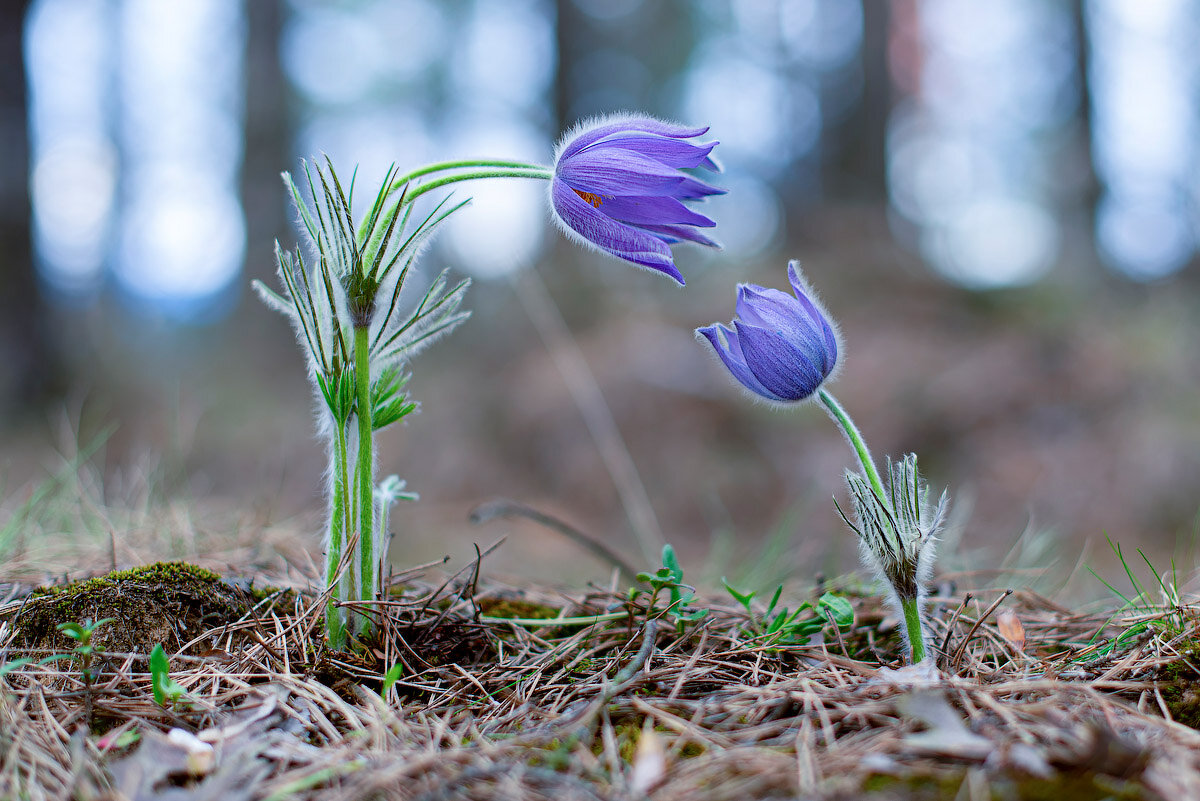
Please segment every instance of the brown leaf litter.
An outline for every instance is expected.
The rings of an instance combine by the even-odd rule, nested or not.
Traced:
[[[543,587],[513,588],[468,577],[427,585],[417,569],[392,582],[377,637],[352,652],[330,652],[320,637],[322,599],[313,593],[244,587],[179,565],[151,567],[164,583],[168,569],[192,584],[187,593],[159,585],[154,608],[145,570],[93,579],[91,597],[76,588],[0,586],[0,738],[0,798],[59,799],[480,799],[894,799],[1200,799],[1200,735],[1192,728],[1200,719],[1197,616],[1189,605],[1133,620],[1067,610],[1031,593],[983,589],[934,597],[930,610],[939,668],[918,682],[902,670],[896,627],[874,597],[854,598],[856,626],[838,637],[802,645],[777,645],[753,636],[744,610],[709,597],[707,618],[684,626],[609,586],[570,597]],[[100,628],[93,680],[85,683],[77,660],[38,661],[70,650],[74,643],[47,635],[56,622],[135,614]],[[173,678],[187,696],[161,707],[153,699],[147,657],[152,640],[166,644]],[[386,671],[397,664],[401,675],[381,696]]]

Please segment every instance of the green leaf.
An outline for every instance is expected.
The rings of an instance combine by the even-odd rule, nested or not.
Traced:
[[[154,699],[159,706],[165,706],[166,697],[165,690],[166,683],[169,679],[169,663],[162,644],[157,644],[152,651],[150,657],[151,686]]]
[[[670,543],[663,546],[663,565],[670,573],[675,582],[681,583],[683,579],[683,572],[674,550]]]
[[[169,676],[169,662],[162,645],[158,643],[150,654],[151,687],[155,702],[164,707],[168,701],[172,703],[178,703],[181,698],[187,695],[185,688]]]
[[[817,617],[809,617],[802,620],[796,621],[789,625],[781,632],[780,641],[793,642],[802,642],[806,640],[812,635],[822,630],[827,622]]]
[[[67,636],[81,643],[80,647],[76,649],[76,653],[84,653],[84,649],[88,648],[87,653],[90,653],[89,643],[94,632],[102,626],[115,622],[115,618],[105,618],[94,622],[87,618],[83,623],[70,622],[58,624],[56,628]]]
[[[45,657],[45,658],[38,660],[37,664],[41,665],[50,664],[55,662],[74,658],[75,654],[73,653],[67,654],[57,654]]]
[[[384,676],[381,689],[381,695],[386,696],[390,690],[403,675],[403,663],[396,663],[388,669]]]
[[[836,626],[840,629],[844,629],[853,625],[854,621],[853,607],[849,600],[844,597],[827,592],[822,595],[818,601],[819,612],[821,616],[825,617],[825,610],[829,610]]]
[[[722,584],[732,597],[736,600],[745,608],[747,612],[752,614],[752,601],[756,594],[754,590],[747,593],[743,593],[734,588],[724,577],[721,578]]]
[[[342,371],[333,376],[331,380],[319,372],[315,376],[316,382],[331,414],[339,423],[345,424],[353,412],[355,403],[354,392],[353,376],[350,372]]]
[[[374,491],[375,498],[382,505],[389,507],[401,500],[414,501],[419,499],[419,494],[406,490],[406,482],[395,475],[390,475],[379,482]]]
[[[66,623],[61,623],[56,626],[58,630],[67,636],[79,642],[83,642],[90,638],[91,631],[79,623],[71,622]]]
[[[417,404],[402,396],[392,402],[380,407],[372,408],[372,430],[379,430],[398,421],[417,409]]]
[[[328,407],[332,413],[334,409],[335,403],[324,377],[321,373],[316,373],[315,378],[319,389]],[[333,415],[336,417],[336,413]]]
[[[403,392],[410,376],[395,366],[385,369],[379,377],[371,385],[372,424],[374,430],[378,430],[399,420],[416,409],[416,403],[409,400]]]
[[[33,662],[32,658],[22,657],[5,663],[0,666],[0,678],[10,672]]]
[[[783,586],[781,583],[775,591],[767,608],[765,613],[765,617],[770,617],[776,606],[781,596],[783,590]]]

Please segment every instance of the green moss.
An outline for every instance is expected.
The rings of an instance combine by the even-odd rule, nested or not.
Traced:
[[[530,767],[541,768],[558,771],[566,771],[572,766],[573,762],[572,750],[576,741],[572,737],[565,741],[553,737],[543,748],[534,747],[526,749],[525,761]]]
[[[628,764],[632,764],[635,758],[638,746],[644,731],[644,718],[638,719],[631,718],[614,724],[614,735],[620,759]],[[686,759],[703,755],[707,750],[703,745],[693,742],[687,742],[679,749],[677,757]],[[676,732],[657,723],[653,728],[664,740],[675,737]],[[604,749],[603,739],[597,736],[592,745],[592,752],[600,757]]]
[[[551,619],[559,616],[561,610],[519,599],[491,598],[479,599],[478,605],[482,615],[500,618]]]
[[[215,572],[182,562],[160,562],[61,585],[38,588],[17,612],[13,624],[18,646],[68,653],[75,644],[56,629],[59,623],[113,618],[113,622],[97,629],[95,643],[106,650],[146,653],[160,642],[168,649],[177,648],[206,629],[234,621],[248,611],[252,603],[252,594],[226,584]]]
[[[286,591],[281,588],[270,585],[260,587],[256,587],[252,586],[247,589],[254,603],[259,603],[278,594],[282,598],[287,596],[292,591]]]
[[[904,797],[916,801],[934,800],[945,798],[954,798],[962,782],[962,777],[937,777],[925,775],[899,776],[879,774],[874,774],[865,778],[860,790],[868,796],[873,795],[895,796],[898,791],[903,791]]]
[[[1156,677],[1161,695],[1173,719],[1177,722],[1195,729],[1200,729],[1200,676],[1188,663],[1197,664],[1200,659],[1200,648],[1194,646],[1185,651],[1182,658],[1160,668]]]
[[[1046,779],[1024,775],[986,775],[987,798],[991,801],[1065,801],[1150,801],[1159,797],[1137,782],[1086,771],[1059,773]],[[860,790],[865,801],[903,798],[907,801],[939,801],[963,797],[962,790],[967,779],[965,770],[950,770],[933,774],[895,775],[872,774],[863,781]]]
[[[288,610],[295,607],[297,603],[301,598],[300,593],[293,589],[285,589],[269,585],[259,588],[251,586],[247,590],[251,603],[256,606],[268,602],[265,606],[259,608],[259,614],[271,609]]]

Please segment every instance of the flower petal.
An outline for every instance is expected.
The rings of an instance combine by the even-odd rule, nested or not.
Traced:
[[[669,243],[685,240],[713,248],[720,249],[721,245],[712,239],[701,234],[692,227],[677,225],[661,225],[643,224],[636,227],[650,232]]]
[[[812,291],[805,287],[794,297],[778,290],[749,284],[738,285],[737,315],[743,322],[777,332],[791,342],[827,375],[836,364],[838,350],[836,336],[825,312],[803,293]]]
[[[719,143],[713,142],[699,145],[680,140],[645,133],[626,130],[610,135],[587,147],[582,153],[602,148],[612,148],[636,151],[672,168],[694,168],[705,164],[712,150]]]
[[[700,199],[709,196],[726,194],[727,190],[713,186],[707,183],[685,175],[673,194],[674,197],[687,200],[692,199]]]
[[[685,180],[685,176],[677,170],[661,164],[653,159],[633,151],[613,148],[593,150],[559,162],[556,171],[558,177],[580,191],[605,196],[633,195],[642,196],[678,196],[678,189]]]
[[[698,333],[706,338],[734,377],[747,388],[759,395],[775,401],[786,400],[764,386],[755,376],[747,364],[741,348],[737,332],[720,323],[696,329]]]
[[[799,264],[796,260],[789,261],[788,272],[789,280],[798,299],[807,309],[814,319],[820,321],[826,350],[832,357],[830,369],[837,358],[838,348],[836,333],[829,321],[829,316],[821,306],[814,300],[815,295],[800,271]]]
[[[805,336],[811,336],[820,332],[814,318],[807,314],[804,306],[800,304],[796,298],[782,291],[751,284],[739,284],[737,288],[736,315],[745,322],[771,330],[789,332],[798,330]]]
[[[674,198],[659,196],[619,196],[603,199],[598,209],[614,219],[636,225],[648,224],[655,225],[686,225],[704,227],[714,227],[716,222],[691,210]]]
[[[555,156],[558,162],[572,157],[579,152],[606,137],[621,131],[638,131],[671,138],[684,139],[703,135],[708,131],[708,127],[691,128],[650,118],[641,118],[615,119],[610,122],[602,122],[594,127],[583,126],[579,129],[567,134],[562,141],[568,144]]]
[[[814,393],[826,376],[826,372],[788,338],[772,331],[735,320],[734,324],[745,361],[760,383],[776,396],[789,401],[803,400]]]
[[[585,201],[566,183],[556,178],[551,181],[551,201],[559,219],[587,243],[618,257],[639,265],[665,273],[682,285],[685,280],[674,265],[669,247],[658,237],[621,222],[612,219]]]

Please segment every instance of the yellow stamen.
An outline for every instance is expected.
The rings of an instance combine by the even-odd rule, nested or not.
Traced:
[[[595,208],[599,208],[603,201],[602,197],[599,195],[574,189],[572,190],[584,200]]]

